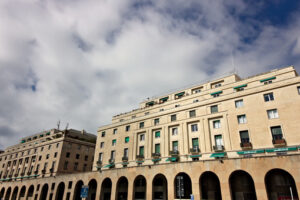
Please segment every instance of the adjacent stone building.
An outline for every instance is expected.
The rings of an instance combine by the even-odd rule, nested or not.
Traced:
[[[0,196],[6,200],[13,199],[80,199],[80,188],[84,185],[89,186],[88,199],[114,200],[133,199],[137,200],[146,199],[150,200],[167,199],[190,199],[190,194],[196,199],[221,199],[246,200],[253,199],[266,200],[299,199],[300,185],[300,78],[292,66],[242,79],[235,74],[200,84],[142,102],[139,108],[113,117],[111,124],[99,128],[93,164],[93,171],[68,174],[58,172],[56,176],[49,176],[25,179],[7,180],[7,173],[5,180],[0,181]],[[7,155],[7,150],[1,156]],[[14,170],[13,175],[17,167],[9,169]],[[66,151],[60,155],[66,155]]]

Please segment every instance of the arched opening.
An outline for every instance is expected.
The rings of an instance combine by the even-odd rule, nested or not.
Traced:
[[[81,189],[83,185],[83,181],[79,180],[81,181],[77,181],[77,182],[74,189],[74,193],[73,200],[81,200],[80,193],[81,193]]]
[[[240,170],[239,170],[232,173],[229,179],[230,188],[231,190],[231,194],[232,200],[257,200],[256,195],[254,183],[252,178],[247,172]]]
[[[213,200],[220,200],[222,199],[221,194],[220,183],[218,178],[217,175],[212,172],[206,172],[202,174],[200,178],[200,185],[201,197],[202,199]]]
[[[116,200],[127,200],[128,188],[128,181],[126,177],[123,177],[119,178],[119,179],[117,183],[116,194]]]
[[[40,196],[40,200],[46,200],[47,199],[48,189],[48,184],[44,184],[42,188]]]
[[[55,199],[58,200],[63,200],[64,194],[65,186],[64,182],[61,182],[58,186]]]
[[[174,180],[174,186],[175,198],[178,199],[190,199],[190,195],[192,194],[192,186],[190,177],[185,173],[181,173],[177,174]]]
[[[289,173],[281,169],[273,169],[267,173],[265,177],[265,181],[268,197],[269,200],[288,199],[292,199],[292,196],[294,199],[298,199],[298,195],[294,179],[293,178]]]
[[[145,200],[146,198],[146,180],[144,176],[140,175],[136,177],[134,182],[133,195],[133,199],[136,200]]]
[[[19,200],[23,200],[25,196],[26,188],[25,186],[22,186],[21,191],[20,189]]]
[[[0,199],[3,199],[5,191],[5,188],[2,188],[0,194]]]
[[[100,200],[110,200],[111,198],[111,197],[112,181],[108,178],[107,178],[102,182],[101,189]]]
[[[89,182],[88,186],[89,188],[88,195],[88,199],[91,200],[95,200],[96,196],[97,186],[97,181],[94,179],[93,179]]]
[[[167,200],[168,198],[167,181],[166,177],[165,176],[161,174],[157,174],[154,178],[152,184],[152,199],[155,200]]]
[[[31,185],[28,190],[27,196],[26,200],[32,200],[33,199],[34,191],[34,187],[35,186]]]
[[[19,190],[18,187],[15,187],[12,194],[12,199],[15,200],[17,199],[18,191]]]
[[[5,197],[5,199],[3,200],[9,200],[10,198],[11,192],[11,188],[10,186],[7,190]]]

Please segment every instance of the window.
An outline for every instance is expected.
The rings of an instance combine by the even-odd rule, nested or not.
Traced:
[[[268,118],[270,119],[274,119],[279,117],[277,110],[278,109],[270,109],[272,110],[267,110]]]
[[[194,150],[199,148],[198,138],[192,138],[192,145]]]
[[[172,135],[178,135],[178,128],[172,128]]]
[[[300,96],[300,86],[297,87],[298,93]]]
[[[223,144],[222,135],[215,135],[215,142],[216,146],[223,146]]]
[[[84,159],[86,161],[88,161],[88,156],[86,155]]]
[[[130,131],[130,125],[127,125],[125,128],[126,132]]]
[[[144,154],[144,146],[140,146],[139,149],[139,155],[143,156]]]
[[[191,131],[193,132],[197,132],[198,131],[198,127],[197,124],[192,124],[191,127]]]
[[[105,137],[105,132],[104,130],[101,134],[101,137]]]
[[[128,148],[124,148],[124,157],[128,157]]]
[[[117,129],[114,129],[113,132],[114,135],[117,134]]]
[[[114,159],[115,159],[115,151],[111,151],[111,157],[109,158]]]
[[[244,106],[243,100],[236,100],[235,102],[235,106],[236,108],[240,108]]]
[[[275,127],[271,127],[271,131],[273,140],[279,140],[283,139],[283,136],[281,126],[273,126]]]
[[[139,128],[144,128],[144,122],[140,122],[139,124]]]
[[[142,134],[140,136],[140,141],[144,141],[145,140],[145,136],[146,135]]]
[[[76,159],[79,159],[80,158],[80,154],[76,154]]]
[[[159,123],[159,118],[155,118],[157,119],[154,119],[154,125],[158,125]]]
[[[98,161],[102,161],[103,159],[103,153],[99,153],[99,156]]]
[[[213,128],[216,129],[217,129],[221,128],[221,124],[220,120],[214,120],[213,123]]]
[[[241,143],[249,143],[250,142],[248,130],[244,130],[246,131],[241,131],[239,132],[240,134]]]
[[[173,151],[178,151],[178,141],[173,141],[172,144]]]
[[[128,143],[129,141],[129,137],[125,137],[125,143]]]
[[[78,162],[75,162],[74,165],[74,170],[76,171],[78,168]]]
[[[112,141],[112,146],[116,146],[116,139],[115,139],[113,140]]]
[[[160,144],[155,144],[155,153],[160,153]]]
[[[273,93],[267,93],[269,94],[264,94],[264,101],[267,102],[275,100],[274,99]]]
[[[239,124],[243,124],[247,123],[246,116],[247,115],[239,115],[238,117],[237,115],[238,122]]]
[[[219,106],[215,105],[210,107],[211,113],[217,113],[218,111],[218,107]]]
[[[155,131],[155,138],[160,138],[160,131]]]
[[[68,168],[68,161],[65,161],[64,166],[64,170],[67,170]]]
[[[176,114],[172,115],[171,116],[171,121],[176,121]]]
[[[101,142],[100,144],[100,148],[103,148],[104,146],[104,142]]]
[[[196,111],[195,110],[191,110],[190,112],[189,110],[189,115],[190,119],[191,117],[195,117],[196,115]]]

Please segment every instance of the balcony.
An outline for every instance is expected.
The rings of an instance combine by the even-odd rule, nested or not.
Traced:
[[[241,141],[240,146],[243,150],[247,150],[252,149],[252,143],[250,142],[242,142]]]
[[[162,155],[159,153],[152,153],[152,157],[154,158],[158,158]]]
[[[223,152],[225,149],[223,145],[215,145],[217,146],[213,146],[214,151],[217,152]]]
[[[109,163],[112,164],[116,163],[115,162],[115,159],[111,159],[113,158],[109,159]]]
[[[191,155],[192,154],[199,154],[200,152],[200,151],[199,147],[192,147],[194,148],[190,148]]]
[[[123,156],[122,159],[123,162],[127,162],[128,160],[128,156]]]
[[[286,142],[284,138],[280,138],[282,139],[273,139],[272,142],[275,147],[282,147],[286,146]]]
[[[170,155],[174,157],[175,156],[179,156],[179,151],[177,150],[171,150],[169,153]]]
[[[144,155],[136,155],[136,159],[139,160],[144,160]]]

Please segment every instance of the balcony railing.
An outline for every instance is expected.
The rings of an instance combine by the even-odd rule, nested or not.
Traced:
[[[161,156],[161,154],[159,153],[152,153],[152,157],[157,158]]]
[[[178,156],[179,155],[179,151],[177,150],[171,150],[170,153],[170,155],[174,156]]]
[[[127,162],[128,160],[128,156],[123,156],[122,159],[123,162]]]
[[[109,163],[111,164],[115,163],[115,159],[111,159],[113,158],[109,159]]]
[[[225,149],[223,145],[215,145],[217,146],[213,146],[214,151],[217,152],[223,152]]]
[[[240,147],[243,149],[252,149],[252,143],[250,142],[242,142],[241,144],[240,142]]]
[[[274,146],[286,146],[286,142],[284,138],[280,138],[282,139],[273,139],[272,142]]]
[[[200,151],[199,147],[192,147],[194,148],[190,148],[190,152],[193,154],[197,154],[201,152]]]

